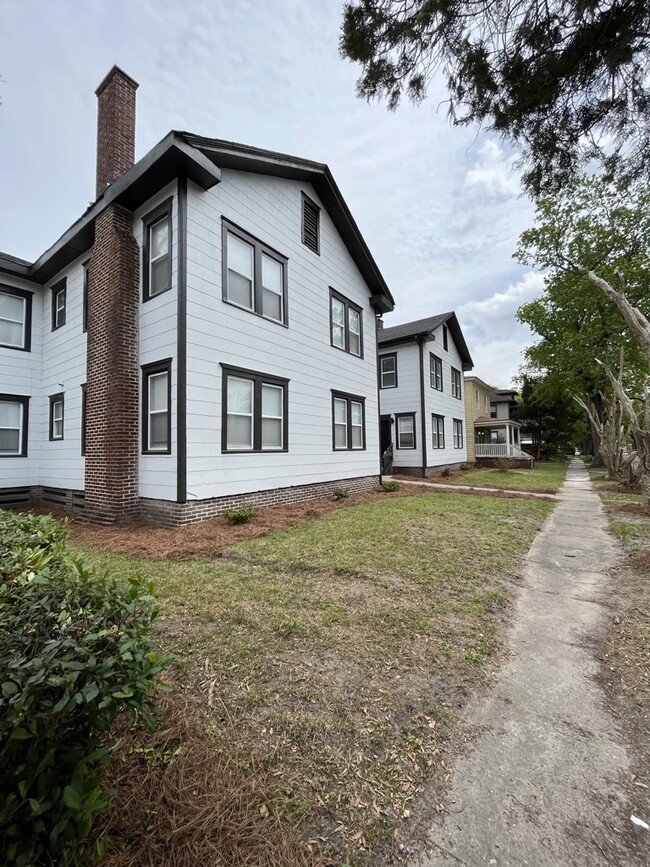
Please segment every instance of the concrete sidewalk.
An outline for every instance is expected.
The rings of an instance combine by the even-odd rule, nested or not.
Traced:
[[[555,509],[529,551],[509,639],[510,659],[496,676],[493,690],[470,705],[465,725],[479,733],[467,753],[456,762],[452,787],[445,801],[448,814],[431,829],[429,854],[413,865],[494,865],[498,867],[566,867],[632,864],[619,851],[619,831],[630,819],[625,813],[621,784],[628,766],[626,754],[595,678],[600,668],[584,641],[600,631],[609,616],[598,600],[607,582],[605,572],[619,557],[620,549],[608,532],[606,517],[581,460],[572,461]]]

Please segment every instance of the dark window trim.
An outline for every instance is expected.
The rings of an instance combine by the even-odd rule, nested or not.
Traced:
[[[0,459],[5,458],[19,458],[28,456],[28,434],[29,412],[29,405],[30,397],[22,395],[0,393],[0,402],[8,402],[21,403],[23,407],[22,426],[22,437],[20,445],[20,452],[17,454],[10,454],[0,455]]]
[[[353,357],[363,359],[364,355],[363,322],[363,308],[349,299],[341,293],[330,286],[329,288],[330,294],[329,304],[330,320],[330,345],[340,351],[344,351]],[[333,327],[332,302],[333,297],[345,305],[345,326],[344,330],[345,346],[343,347],[336,346],[333,341]],[[360,352],[358,356],[350,351],[349,330],[349,310],[350,308],[358,312],[359,316],[360,334],[359,332],[360,344]]]
[[[226,218],[222,216],[222,302],[257,316],[267,321],[283,327],[288,327],[289,323],[288,294],[288,258],[261,240],[235,224]],[[228,280],[227,239],[228,233],[232,234],[254,247],[253,280],[253,308],[245,307],[229,299],[227,294]],[[283,276],[283,318],[280,320],[264,315],[262,311],[263,294],[261,278],[262,270],[261,265],[262,253],[282,264]]]
[[[442,359],[433,353],[431,352],[429,353],[430,359],[429,369],[430,375],[430,383],[431,387],[440,392],[444,392],[444,383],[443,368]],[[436,361],[440,366],[440,385],[439,389],[438,386],[432,382],[433,377],[432,362]]]
[[[453,444],[455,449],[460,449],[464,448],[464,441],[463,420],[454,418],[452,431],[453,435]],[[460,437],[461,441],[460,445],[456,445],[456,435],[457,425],[461,426],[460,427]]]
[[[65,428],[65,394],[62,392],[49,396],[49,440],[59,442],[64,440]],[[60,402],[62,406],[61,423],[61,437],[54,437],[54,408],[55,404]]]
[[[222,427],[221,448],[222,454],[270,454],[287,453],[289,449],[288,387],[290,380],[286,378],[221,363],[222,373]],[[248,379],[254,382],[253,397],[253,449],[228,449],[227,444],[227,391],[228,379],[231,375],[238,378]],[[262,383],[283,387],[283,444],[281,448],[261,448],[261,423]]]
[[[303,245],[318,255],[320,255],[320,206],[303,191],[301,191],[301,240]],[[314,249],[305,241],[305,205],[307,202],[309,206],[313,207],[316,213],[316,249]]]
[[[88,291],[89,275],[90,259],[82,263],[83,275],[82,300],[82,333],[86,333],[88,329]]]
[[[398,387],[397,356],[397,351],[392,353],[384,353],[379,356],[379,367],[380,389],[394,388]],[[391,386],[387,386],[383,385],[383,376],[382,361],[387,358],[394,358],[395,362],[394,374],[395,378],[395,384]]]
[[[451,393],[453,397],[457,399],[462,400],[463,396],[462,387],[462,377],[461,372],[457,369],[451,366],[450,384],[451,382]],[[454,394],[454,375],[456,375],[457,381],[458,390],[458,394]]]
[[[24,340],[24,346],[21,347],[8,344],[0,343],[0,347],[21,351],[31,352],[31,346],[32,316],[33,292],[17,288],[4,284],[0,284],[0,292],[25,299],[25,317]]]
[[[67,312],[67,278],[57,281],[51,288],[51,331],[57,330],[66,324]],[[62,321],[57,324],[56,319],[56,297],[63,292],[64,303],[63,306],[63,314]]]
[[[443,324],[442,328],[443,342],[443,347],[444,351],[448,351],[448,330],[447,326]]]
[[[366,429],[366,411],[365,404],[366,398],[361,396],[347,393],[336,390],[331,390],[332,433],[332,450],[335,452],[345,452],[349,451],[358,452],[365,451],[367,446]],[[334,403],[335,399],[345,400],[347,403],[346,415],[347,433],[347,441],[348,445],[344,448],[335,446],[335,424]],[[352,447],[352,440],[351,402],[357,402],[361,403],[362,409],[362,447]]]
[[[141,366],[142,378],[142,444],[142,455],[171,455],[171,418],[172,414],[171,385],[172,376],[171,372],[172,358],[169,358]],[[166,372],[168,377],[167,390],[168,413],[167,424],[167,449],[149,449],[149,384],[148,379],[150,375]]]
[[[432,423],[432,449],[445,449],[445,424],[444,426],[445,417],[435,413],[431,413]],[[440,431],[437,425],[436,428],[439,444],[435,446],[433,434],[434,426],[433,428],[434,420],[442,422],[442,444],[440,444]]]
[[[172,262],[173,240],[173,223],[172,219],[173,203],[173,196],[167,199],[153,210],[142,217],[143,232],[142,255],[142,275],[143,303],[158,297],[172,288]],[[166,218],[168,222],[168,250],[167,287],[153,294],[150,293],[150,230],[152,226]]]
[[[417,439],[416,424],[415,420],[416,414],[414,411],[409,413],[395,413],[395,445],[397,449],[404,450],[413,450],[417,448]],[[400,446],[400,441],[399,420],[406,417],[411,418],[413,422],[413,446]]]
[[[86,400],[87,384],[85,383],[81,385],[81,429],[80,433],[81,443],[81,450],[80,452],[81,456],[85,456],[86,452],[86,424],[87,402]]]

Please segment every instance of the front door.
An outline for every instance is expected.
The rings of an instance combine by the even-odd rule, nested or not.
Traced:
[[[390,474],[392,471],[393,458],[392,437],[392,419],[390,415],[380,417],[380,437],[382,461],[382,474]]]

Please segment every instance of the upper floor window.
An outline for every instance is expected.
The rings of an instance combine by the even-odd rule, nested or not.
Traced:
[[[64,440],[64,394],[60,393],[49,397],[49,440]]]
[[[453,432],[454,448],[459,449],[463,449],[463,424],[462,420],[454,419],[453,422]]]
[[[28,411],[29,397],[7,394],[0,394],[0,457],[27,457],[27,451]]]
[[[451,390],[452,396],[458,399],[462,399],[461,377],[461,373],[456,369],[452,367],[451,370]]]
[[[444,423],[444,417],[433,414],[432,417],[432,449],[445,449]]]
[[[170,289],[172,285],[172,199],[170,198],[143,219],[143,299],[146,301]]]
[[[253,312],[262,317],[286,324],[287,320],[287,259],[247,233],[224,220],[222,225],[223,289],[223,300]]]
[[[475,402],[477,407],[481,406],[480,405],[480,398],[478,389],[475,389]]]
[[[442,325],[443,343],[443,349],[448,352],[448,329],[446,325]]]
[[[497,408],[495,403],[491,403],[490,406],[490,417],[493,418],[497,418]]]
[[[333,437],[333,450],[362,450],[366,448],[365,424],[365,398],[332,391]]]
[[[222,419],[222,452],[243,452],[288,451],[288,380],[251,371],[223,366]]]
[[[361,308],[333,290],[330,290],[330,317],[331,345],[357,356],[362,357],[363,353],[362,332],[362,313]]]
[[[489,410],[489,402],[488,397],[485,393],[484,398],[484,407],[486,414]]]
[[[314,252],[320,254],[320,208],[307,196],[303,192],[302,197],[302,243]]]
[[[143,367],[142,412],[142,449],[144,454],[171,454],[171,361],[167,359]]]
[[[396,414],[397,438],[396,445],[397,449],[416,449],[415,424],[415,413],[408,414]]]
[[[27,291],[5,286],[1,286],[0,291],[0,346],[10,348],[29,351],[31,342],[31,327],[32,293]]]
[[[380,356],[380,389],[397,387],[397,353],[392,353]]]
[[[52,301],[52,323],[51,330],[53,331],[63,326],[66,321],[66,302],[67,282],[65,278],[51,287]]]
[[[431,387],[439,391],[443,391],[443,386],[442,363],[441,359],[436,356],[432,353],[430,353],[430,381]]]

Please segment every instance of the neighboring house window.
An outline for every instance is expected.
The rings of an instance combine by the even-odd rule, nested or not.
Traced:
[[[247,452],[288,451],[288,380],[252,371],[223,366],[222,452]]]
[[[303,192],[302,197],[302,243],[318,255],[320,252],[320,208],[307,196]]]
[[[460,371],[452,367],[451,370],[451,390],[452,396],[458,399],[462,399],[461,380],[461,375]]]
[[[21,350],[30,351],[31,345],[31,327],[32,293],[27,291],[5,286],[1,286],[0,291],[0,346]]]
[[[475,402],[477,407],[481,406],[480,405],[480,398],[478,389],[475,389]]]
[[[171,360],[168,359],[142,367],[143,382],[142,395],[143,399],[142,416],[142,450],[144,454],[171,454]]]
[[[444,417],[433,414],[432,417],[432,449],[445,449],[444,424]]]
[[[463,449],[463,421],[454,418],[453,423],[453,431],[454,449]]]
[[[486,395],[484,395],[484,407],[486,414],[489,410],[489,405],[488,396]]]
[[[88,319],[88,291],[89,271],[90,259],[82,265],[83,271],[82,320],[82,331],[87,333]]]
[[[143,218],[143,250],[142,254],[143,286],[143,300],[147,301],[170,289],[172,284],[172,198],[167,201]]]
[[[492,403],[490,405],[490,417],[493,418],[497,418],[497,409],[496,404]]]
[[[362,357],[363,352],[362,339],[362,309],[341,295],[330,289],[330,321],[331,345],[336,347],[356,356]]]
[[[448,352],[448,331],[447,326],[443,325],[442,329],[443,337],[443,349]]]
[[[393,353],[380,356],[380,388],[384,389],[397,387],[397,354]]]
[[[415,426],[415,413],[410,414],[396,414],[397,438],[396,445],[398,449],[416,449]]]
[[[333,441],[333,450],[361,450],[366,448],[365,423],[365,398],[332,391]]]
[[[86,423],[87,411],[86,394],[87,388],[86,384],[82,384],[81,387],[81,441],[81,454],[83,457],[86,453]]]
[[[64,440],[64,394],[60,393],[49,397],[49,440]]]
[[[53,331],[63,326],[66,321],[66,279],[64,278],[52,287],[51,291],[52,295],[52,325],[51,330]]]
[[[224,220],[222,230],[223,267],[222,271],[223,287],[223,300],[255,313],[260,316],[283,324],[287,324],[287,259],[257,239]]]
[[[443,391],[442,360],[430,352],[430,381],[431,387],[439,391]]]
[[[28,415],[29,397],[7,394],[0,394],[0,457],[27,457],[28,425]]]

